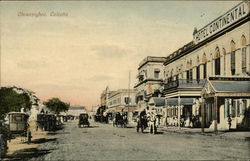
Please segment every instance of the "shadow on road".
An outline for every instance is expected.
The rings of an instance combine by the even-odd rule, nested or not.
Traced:
[[[86,126],[82,127],[78,127],[81,128],[98,128],[100,126],[91,126],[87,127],[89,126]]]
[[[30,159],[34,157],[39,157],[45,155],[49,153],[51,153],[52,150],[53,150],[55,149],[44,150],[39,149],[35,148],[28,148],[30,149],[26,149],[17,151],[10,155],[9,156],[8,154],[4,160],[18,161],[25,161]]]
[[[47,136],[48,135],[52,135],[63,134],[70,134],[70,132],[48,132]]]
[[[50,139],[42,138],[40,139],[32,140],[31,143],[38,144],[40,144],[48,142],[53,142],[57,140],[56,138]]]

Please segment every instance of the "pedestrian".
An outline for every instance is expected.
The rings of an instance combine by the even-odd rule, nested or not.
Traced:
[[[229,132],[231,128],[231,121],[232,123],[231,115],[229,115],[228,118]]]

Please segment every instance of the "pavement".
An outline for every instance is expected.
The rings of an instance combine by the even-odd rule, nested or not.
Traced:
[[[215,134],[214,129],[208,128],[204,128],[204,132],[203,133],[201,128],[193,128],[181,127],[181,128],[173,126],[159,126],[158,129],[158,131],[161,131],[169,133],[187,134],[196,135],[210,136],[222,138],[226,139],[243,140],[250,141],[250,130],[246,131],[239,131],[235,130],[227,131],[219,131],[216,133]],[[136,125],[135,123],[131,123],[127,126],[131,127],[135,127]]]
[[[216,133],[215,134],[214,129],[206,128],[205,128],[203,133],[201,128],[190,128],[180,127],[182,128],[171,126],[167,126],[169,127],[164,126],[160,126],[159,129],[160,130],[165,131],[163,132],[174,133],[186,134],[201,135],[210,136],[222,138],[227,139],[244,140],[250,141],[250,131],[219,131]]]

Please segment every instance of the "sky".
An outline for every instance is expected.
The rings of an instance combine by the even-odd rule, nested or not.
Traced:
[[[93,106],[100,104],[100,94],[108,85],[111,90],[116,90],[122,88],[129,88],[129,70],[131,73],[131,89],[135,85],[138,65],[146,56],[167,56],[179,48],[193,39],[192,34],[195,26],[198,30],[239,3],[239,1],[128,1],[61,1],[47,2],[43,1],[37,2],[6,2],[0,1],[0,11],[1,53],[0,58],[1,86],[16,86],[33,91],[43,102],[55,96],[72,105],[82,105],[89,109]],[[23,16],[19,13],[40,13],[46,14],[46,16]],[[51,12],[58,13],[62,13],[68,16],[50,16]]]

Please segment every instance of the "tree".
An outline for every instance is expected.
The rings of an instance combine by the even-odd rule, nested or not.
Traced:
[[[52,98],[50,99],[46,102],[44,102],[44,106],[45,104],[49,109],[57,114],[60,114],[58,113],[63,112],[68,111],[68,110],[70,106],[70,104],[68,103],[66,103],[62,101],[58,98]]]
[[[0,119],[3,119],[6,113],[14,111],[16,112],[20,112],[21,108],[23,108],[26,110],[30,110],[32,103],[29,94],[26,92],[22,92],[24,91],[22,88],[21,92],[17,92],[16,89],[18,88],[14,87],[1,87],[0,90]]]

